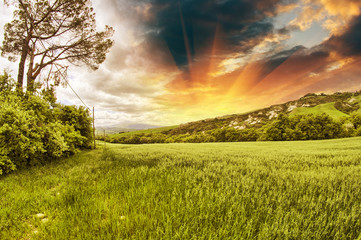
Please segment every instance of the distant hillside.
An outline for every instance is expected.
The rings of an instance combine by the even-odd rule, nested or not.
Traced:
[[[270,106],[270,107],[242,114],[238,114],[230,115],[181,124],[178,128],[171,129],[170,131],[163,133],[168,134],[183,134],[197,132],[201,132],[214,129],[228,127],[232,127],[236,129],[244,129],[252,127],[259,128],[276,118],[282,113],[289,115],[304,114],[320,114],[325,113],[336,119],[349,116],[351,113],[356,111],[361,112],[361,91],[353,93],[348,92],[340,93],[335,93],[331,95],[309,93],[299,99],[282,104]]]
[[[108,135],[113,136],[128,136],[138,134],[150,134],[161,133],[168,132],[171,130],[180,127],[177,125],[173,126],[171,126],[155,128],[152,128],[140,130],[132,130],[125,132],[117,134],[116,133],[110,134]]]
[[[166,127],[108,135],[106,140],[111,142],[124,143],[161,143],[184,142],[219,142],[242,141],[268,141],[291,140],[308,140],[325,139],[357,136],[361,136],[361,91],[353,93],[348,92],[340,93],[335,93],[331,95],[310,93],[297,100],[242,114],[235,114],[192,122],[175,126]]]
[[[99,135],[102,135],[104,130],[106,131],[106,134],[119,134],[131,132],[136,132],[151,129],[161,129],[164,127],[146,124],[131,124],[125,125],[123,124],[121,125],[101,126],[96,128],[96,131],[97,129]],[[167,130],[169,129],[164,129]]]

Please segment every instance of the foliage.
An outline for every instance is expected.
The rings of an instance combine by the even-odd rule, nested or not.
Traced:
[[[346,103],[341,101],[337,101],[334,105],[335,108],[340,111],[344,113],[349,114],[353,112],[358,110],[360,107],[358,103],[359,102],[351,103]]]
[[[90,0],[78,0],[74,1],[60,0],[8,0],[7,3],[12,4],[15,8],[13,20],[5,25],[4,40],[1,49],[2,56],[8,56],[9,60],[14,60],[20,58],[17,86],[20,90],[23,85],[24,71],[26,64],[28,68],[26,75],[27,77],[27,90],[32,93],[36,87],[35,81],[46,69],[50,73],[44,78],[48,82],[52,79],[54,85],[59,84],[61,78],[66,75],[69,63],[77,65],[81,63],[86,65],[93,69],[97,69],[99,65],[105,60],[106,54],[114,42],[110,39],[113,34],[113,29],[107,25],[103,32],[96,32],[95,14]]]
[[[275,121],[270,124],[265,126],[260,140],[273,141],[298,140],[315,140],[336,138],[345,137],[344,129],[342,129],[342,123],[334,120],[329,116],[325,114],[317,115],[297,115],[293,117],[289,118],[287,115],[281,114]]]
[[[80,146],[86,148],[90,148],[92,144],[92,119],[88,110],[82,106],[78,107],[74,106],[61,106],[56,113],[57,117],[63,124],[68,125],[73,127],[75,131],[79,132],[81,136],[85,137],[84,141],[83,142]]]
[[[0,92],[0,174],[8,173],[22,167],[34,165],[77,152],[79,148],[89,148],[92,140],[91,131],[91,121],[89,117],[89,113],[84,109],[75,107],[58,105],[54,108],[50,107],[49,103],[39,96],[31,95],[25,95],[14,92],[10,89]],[[5,86],[11,86],[11,80],[6,74],[0,77],[0,87]]]
[[[0,75],[0,91],[2,95],[7,95],[14,89],[15,85],[15,84],[14,80],[13,80],[8,72],[4,71],[2,75]]]

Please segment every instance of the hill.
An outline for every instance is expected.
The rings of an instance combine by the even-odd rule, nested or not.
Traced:
[[[309,93],[297,100],[290,101],[285,103],[271,106],[270,107],[246,113],[229,115],[186,123],[178,126],[165,127],[119,134],[115,134],[109,135],[109,142],[117,142],[116,139],[118,138],[133,136],[141,136],[160,133],[169,136],[175,136],[191,134],[200,134],[209,131],[220,129],[231,128],[236,130],[259,129],[275,120],[280,114],[284,114],[291,117],[291,116],[312,114],[317,115],[326,114],[331,117],[336,121],[349,117],[352,113],[357,112],[361,113],[361,91],[352,93],[350,92],[336,93],[329,95],[323,93],[319,94]]]
[[[121,133],[106,134],[108,135],[106,136],[129,136],[139,134],[151,134],[168,132],[180,126],[176,125],[174,126],[160,127],[156,128],[152,128],[140,130],[131,130]],[[100,138],[102,137],[101,135]]]
[[[105,133],[107,134],[111,134],[126,133],[138,131],[142,132],[144,130],[157,129],[161,129],[164,127],[146,124],[138,124],[132,123],[134,124],[130,124],[124,125],[125,124],[118,125],[118,124],[106,126],[98,126],[96,127],[97,135],[103,135],[103,131],[107,132]],[[169,128],[165,128],[166,131]]]
[[[353,93],[348,92],[340,93],[335,93],[330,95],[322,94],[316,94],[310,93],[297,100],[287,102],[283,104],[274,105],[266,108],[243,114],[237,114],[225,116],[182,124],[177,128],[171,130],[167,134],[181,134],[206,131],[219,128],[231,127],[235,129],[244,129],[254,127],[259,128],[278,117],[282,113],[292,116],[298,114],[314,114],[319,115],[324,113],[336,119],[349,116],[352,112],[361,111],[361,91]]]

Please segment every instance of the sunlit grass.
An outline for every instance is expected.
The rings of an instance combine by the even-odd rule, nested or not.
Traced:
[[[107,144],[106,152],[101,149],[82,153],[70,158],[22,171],[0,178],[0,239],[357,239],[361,232],[361,138],[353,138],[323,141],[289,142],[225,143],[183,144],[126,145]]]
[[[301,107],[294,109],[290,115],[305,114],[320,114],[325,113],[332,117],[336,119],[338,119],[342,117],[348,117],[348,115],[338,110],[334,107],[335,102],[330,102],[332,103],[321,104],[314,107]]]

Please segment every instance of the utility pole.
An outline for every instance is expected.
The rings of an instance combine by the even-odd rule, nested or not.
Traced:
[[[104,150],[106,147],[106,137],[105,128],[104,131]]]
[[[95,132],[95,124],[94,109],[94,105],[93,107],[93,133],[94,145],[94,149],[96,149],[96,145]]]

